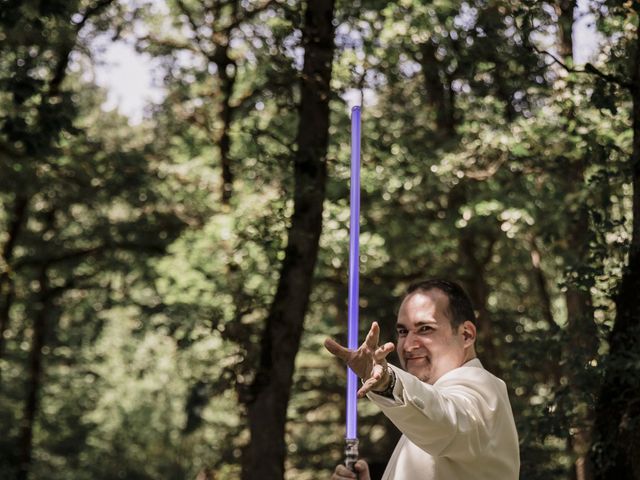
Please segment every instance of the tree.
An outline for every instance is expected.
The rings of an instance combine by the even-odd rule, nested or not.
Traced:
[[[292,220],[287,232],[287,245],[276,292],[266,322],[260,345],[260,361],[247,405],[251,439],[247,449],[243,472],[243,479],[278,479],[284,476],[285,443],[284,438],[287,407],[290,399],[295,359],[299,346],[309,299],[321,232],[326,176],[326,157],[329,128],[330,83],[334,49],[333,28],[334,4],[332,0],[307,3],[302,31],[305,54],[301,79],[298,133],[296,139],[297,153],[293,163],[294,184]]]
[[[622,63],[622,75],[615,73],[605,76],[606,80],[626,88],[631,98],[631,125],[633,137],[628,169],[629,181],[632,187],[631,236],[628,248],[628,255],[621,280],[614,298],[616,307],[615,322],[609,336],[609,353],[605,366],[605,374],[596,406],[596,416],[591,460],[595,463],[595,479],[619,478],[628,479],[640,479],[640,466],[636,454],[640,441],[638,430],[640,423],[640,411],[638,397],[640,389],[638,368],[640,356],[640,310],[635,298],[640,287],[640,36],[640,5],[611,1],[608,5],[612,14],[619,16],[616,20],[634,26],[627,37],[620,39],[624,49],[629,52],[627,64]]]
[[[173,65],[167,79],[172,98],[171,107],[174,111],[175,121],[180,124],[187,123],[201,130],[210,144],[218,150],[217,161],[221,177],[221,202],[228,205],[232,197],[234,178],[234,169],[239,169],[240,165],[235,165],[232,156],[231,132],[234,120],[246,111],[261,86],[256,84],[256,79],[249,76],[255,63],[245,54],[260,37],[259,18],[264,12],[277,11],[278,1],[268,0],[247,6],[239,0],[228,2],[216,0],[201,2],[177,0],[168,3],[175,13],[170,17],[174,27],[167,31],[165,17],[158,18],[148,17],[148,24],[157,24],[150,34],[138,39],[139,48],[157,55],[172,58]],[[243,46],[235,46],[242,40]]]
[[[85,108],[99,110],[99,94],[80,99],[80,80],[68,75],[72,54],[79,49],[86,28],[95,33],[100,22],[106,22],[114,1],[103,0],[98,2],[45,3],[25,2],[2,12],[2,34],[8,41],[3,53],[2,77],[4,113],[0,119],[0,157],[3,172],[0,200],[10,214],[3,218],[9,234],[3,241],[3,269],[0,275],[0,337],[4,340],[10,327],[14,341],[4,352],[13,378],[20,371],[26,381],[15,386],[3,379],[2,389],[24,404],[19,419],[20,427],[4,460],[19,480],[28,478],[32,467],[34,440],[41,417],[42,398],[49,381],[45,365],[54,366],[60,359],[48,354],[66,336],[61,332],[66,318],[74,318],[74,306],[84,303],[77,299],[94,292],[109,290],[106,272],[116,272],[136,264],[143,265],[147,257],[161,253],[183,225],[155,191],[153,174],[144,158],[126,137],[107,139],[88,126]],[[17,346],[21,341],[30,345],[26,358]],[[120,141],[123,148],[114,147]]]

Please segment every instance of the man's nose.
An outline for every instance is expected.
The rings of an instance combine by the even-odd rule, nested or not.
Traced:
[[[408,332],[406,336],[403,348],[406,352],[410,352],[414,350],[419,346],[417,340],[417,336],[412,333],[413,332]]]

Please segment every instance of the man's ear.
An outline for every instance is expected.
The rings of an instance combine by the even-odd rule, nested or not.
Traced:
[[[465,346],[474,345],[476,338],[476,333],[477,333],[475,324],[470,321],[465,321],[460,327],[463,337]]]

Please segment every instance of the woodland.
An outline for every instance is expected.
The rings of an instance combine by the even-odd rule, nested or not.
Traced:
[[[629,0],[47,0],[0,0],[0,480],[112,480],[301,480],[327,478],[343,459],[346,369],[321,346],[326,336],[346,340],[348,290],[350,105],[363,104],[360,242],[360,334],[379,321],[384,341],[394,341],[398,302],[410,282],[429,277],[457,278],[469,292],[477,312],[479,356],[485,367],[506,381],[519,434],[522,480],[640,480],[640,163],[640,2]],[[96,83],[94,72],[105,51],[94,47],[125,41],[154,62],[154,80],[164,93],[161,101],[149,104],[140,123],[104,106],[108,93]],[[360,452],[378,479],[400,434],[367,399],[359,401]],[[574,62],[576,22],[587,17],[598,45],[587,60]]]

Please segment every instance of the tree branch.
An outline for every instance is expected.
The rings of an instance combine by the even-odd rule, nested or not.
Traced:
[[[578,69],[570,67],[563,62],[550,52],[538,49],[534,44],[532,47],[538,54],[546,55],[552,58],[553,61],[568,72],[573,73],[589,74],[598,76],[611,83],[614,83],[628,90],[632,90],[633,84],[617,76],[605,73],[596,68],[595,66],[590,63],[585,64],[584,69]]]
[[[198,46],[198,50],[207,58],[211,58],[211,56],[215,54],[215,47],[213,53],[206,51],[203,40],[199,32],[201,25],[197,24],[194,18],[193,13],[186,5],[183,0],[177,0],[178,7],[183,15],[185,15],[191,27]]]
[[[48,97],[54,97],[59,94],[60,86],[66,75],[66,71],[70,60],[70,55],[76,44],[77,40],[77,35],[89,19],[114,2],[114,0],[101,0],[96,4],[86,9],[80,21],[75,23],[76,31],[76,38],[72,41],[64,44],[63,47],[60,51],[60,57],[54,69],[54,74],[48,85]]]
[[[100,0],[94,5],[87,8],[82,16],[82,18],[79,22],[75,23],[76,28],[76,32],[79,32],[84,26],[89,19],[114,2],[114,0]]]
[[[147,35],[139,38],[139,42],[148,42],[151,44],[168,49],[173,50],[185,50],[195,52],[200,52],[200,49],[195,47],[191,44],[187,42],[181,42],[177,40],[173,39],[163,38],[158,38],[152,35]]]
[[[249,11],[245,9],[244,15],[238,18],[234,19],[234,21],[230,23],[226,29],[225,29],[227,33],[231,32],[232,30],[236,28],[241,24],[246,22],[261,12],[265,11],[272,5],[277,2],[273,0],[268,0],[263,4]]]
[[[154,244],[149,244],[145,245],[132,242],[119,242],[112,244],[104,244],[89,248],[68,251],[58,255],[46,256],[35,256],[23,258],[15,263],[14,270],[16,271],[24,267],[36,265],[51,265],[68,261],[105,253],[110,252],[114,252],[119,250],[137,252],[143,252],[164,253],[164,247]]]

